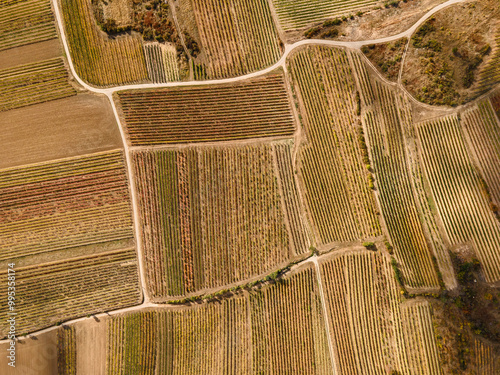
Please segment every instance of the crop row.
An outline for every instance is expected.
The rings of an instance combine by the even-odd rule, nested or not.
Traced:
[[[209,78],[215,79],[246,74],[273,65],[280,57],[279,37],[271,16],[269,5],[266,0],[192,0],[193,9],[202,45],[208,59],[208,67],[207,74]]]
[[[292,135],[294,128],[294,122],[285,87],[283,74],[275,73],[243,84],[185,88],[135,91],[125,91],[118,94],[128,136],[132,145],[142,145],[215,141],[222,140],[242,139],[256,137]]]
[[[179,72],[179,68],[177,64],[177,55],[174,47],[169,47],[155,43],[151,43],[143,45],[145,56],[149,79],[155,83],[160,83],[176,81],[180,80]]]
[[[413,287],[438,287],[438,279],[432,263],[432,251],[427,242],[423,226],[418,211],[408,166],[406,144],[402,129],[403,113],[409,106],[405,99],[398,97],[377,81],[374,86],[376,97],[374,109],[366,112],[364,120],[378,189],[381,208],[388,231],[397,258],[401,264],[406,283]]]
[[[487,185],[492,199],[498,204],[500,204],[500,123],[496,117],[491,104],[487,101],[479,102],[477,106],[466,112],[462,116],[464,128],[471,143],[471,147],[475,154],[478,165]]]
[[[57,332],[57,346],[58,344],[57,360],[58,374],[71,375],[76,375],[76,346],[75,327],[61,327]]]
[[[342,374],[379,374],[394,371],[405,375],[414,373],[439,374],[439,365],[436,354],[437,349],[428,306],[425,301],[418,313],[408,317],[400,298],[397,285],[389,261],[383,254],[364,251],[355,251],[336,256],[320,264],[332,336],[335,347],[336,363]],[[413,370],[411,360],[420,359],[421,366]],[[420,331],[405,330],[407,326],[418,327]]]
[[[492,282],[500,280],[500,226],[488,204],[487,198],[482,191],[481,179],[475,168],[461,127],[458,118],[454,116],[449,116],[435,121],[431,121],[417,125],[418,136],[421,144],[421,156],[426,176],[441,220],[449,240],[452,245],[467,243],[471,245],[484,268],[487,281]]]
[[[481,94],[496,86],[500,81],[500,30],[498,30],[495,39],[495,45],[493,49],[492,54],[488,59],[484,67],[482,67],[479,73],[478,82],[477,86],[475,90],[476,95]]]
[[[300,175],[305,187],[305,198],[321,244],[337,241],[352,241],[380,234],[380,229],[373,197],[369,187],[369,173],[364,162],[355,123],[356,110],[354,78],[350,69],[346,53],[342,50],[320,47],[311,47],[302,50],[293,55],[289,62],[298,97],[300,112],[308,141],[300,147]]]
[[[68,74],[62,59],[57,58],[15,67],[8,69],[0,70],[0,112],[29,105],[62,98],[76,94],[75,89],[68,83]]]
[[[70,50],[78,75],[88,83],[98,86],[105,86],[147,81],[148,75],[141,39],[139,35],[127,36],[111,39],[99,29],[94,19],[91,0],[65,0],[60,2],[61,6],[66,34]]]
[[[364,11],[373,7],[379,4],[379,0],[287,0],[272,0],[280,23],[284,30],[289,30],[303,27],[313,23],[319,22],[326,19],[343,15],[352,14],[358,11]]]
[[[24,45],[43,41],[53,39],[57,37],[53,14],[52,13],[50,0],[30,0],[28,1],[2,1],[0,8],[0,51]]]
[[[133,248],[109,253],[102,253],[97,255],[23,267],[16,267],[16,305],[20,307],[18,310],[16,330],[19,334],[29,332],[53,325],[58,322],[98,312],[117,309],[139,303],[140,295],[136,256]],[[0,279],[3,284],[7,285],[7,272],[4,270]],[[3,304],[0,308],[2,315],[7,315],[7,305]],[[5,333],[7,322],[0,324],[0,332]]]
[[[287,260],[291,254],[290,236],[285,223],[285,214],[298,215],[292,208],[285,212],[279,195],[278,174],[274,167],[275,160],[273,147],[269,145],[223,148],[203,148],[178,151],[133,151],[133,160],[138,189],[141,212],[141,223],[148,277],[148,284],[153,296],[161,299],[169,296],[182,295],[193,291],[225,285],[263,273]],[[294,193],[285,190],[285,195]]]
[[[1,259],[10,259],[40,253],[133,238],[131,211],[123,154],[120,150],[115,150],[82,157],[75,157],[20,167],[11,168],[0,171],[0,208],[3,213],[0,223],[2,250]]]
[[[149,374],[161,373],[198,374],[298,373],[305,374],[327,374],[332,372],[325,329],[314,268],[310,265],[280,283],[252,292],[250,296],[245,295],[223,300],[219,303],[174,310],[146,312],[113,318],[108,321],[107,374],[125,374],[132,369],[141,369],[140,373]]]

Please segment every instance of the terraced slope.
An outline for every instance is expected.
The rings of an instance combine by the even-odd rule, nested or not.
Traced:
[[[275,136],[288,136],[293,134],[295,126],[282,72],[278,72],[260,78],[231,85],[197,86],[186,88],[126,91],[117,93],[130,145],[134,146],[231,140]]]
[[[315,228],[317,240],[320,244],[354,241],[381,234],[373,196],[369,186],[369,173],[363,160],[361,147],[358,141],[354,79],[345,51],[338,49],[314,46],[302,49],[293,54],[289,62],[289,70],[292,74],[295,90],[299,103],[299,108],[307,141],[300,146],[299,161],[298,167],[308,210]]]

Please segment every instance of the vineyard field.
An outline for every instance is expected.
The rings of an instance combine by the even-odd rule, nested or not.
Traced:
[[[191,2],[202,47],[206,56],[206,78],[217,79],[241,75],[259,70],[272,65],[278,61],[281,55],[280,46],[280,40],[272,18],[268,2],[264,0],[192,0]],[[203,79],[203,76],[195,76],[195,79]]]
[[[331,364],[314,266],[310,264],[302,267],[281,282],[250,293],[237,296],[215,303],[170,310],[160,309],[114,317],[107,321],[107,374],[126,374],[127,370],[134,369],[134,373],[149,374],[163,373],[198,374],[300,373],[307,374],[332,374]]]
[[[496,86],[500,81],[500,29],[498,29],[495,37],[494,46],[491,55],[486,63],[479,72],[478,83],[475,92],[476,95],[479,95],[483,93]]]
[[[1,249],[0,262],[31,256],[74,248],[99,247],[118,241],[127,241],[133,239],[132,219],[123,154],[120,149],[86,156],[77,157],[0,170],[0,207],[2,214],[0,221],[0,229]]]
[[[492,107],[488,101],[484,101],[479,103],[474,108],[464,113],[462,117],[463,121],[463,125],[472,150],[474,151],[479,169],[487,185],[491,198],[496,205],[500,207],[500,122],[496,117]]]
[[[52,13],[50,0],[27,0],[29,1],[3,2],[0,5],[0,51],[57,38],[54,17]]]
[[[424,167],[424,171],[440,218],[449,241],[452,245],[465,244],[470,244],[484,269],[485,277],[488,282],[494,282],[500,280],[500,224],[494,215],[482,190],[481,179],[474,166],[460,121],[456,116],[447,116],[434,121],[424,122],[416,125],[421,149],[421,159]]]
[[[423,365],[417,369],[426,374],[440,374],[436,370],[436,345],[427,305],[409,318],[401,298],[389,260],[383,254],[364,251],[350,251],[335,256],[320,263],[322,280],[325,286],[325,295],[332,337],[335,344],[336,362],[342,374],[377,374],[396,371],[402,374],[410,374],[409,367],[410,359],[420,360]],[[418,331],[405,330],[406,324],[418,327]],[[414,335],[420,335],[416,341]],[[408,333],[413,336],[404,336]],[[427,367],[427,363],[433,364]]]
[[[215,141],[222,140],[234,140],[258,137],[281,136],[289,136],[293,134],[295,126],[285,86],[283,73],[275,73],[248,82],[231,85],[203,86],[184,88],[132,91],[122,91],[117,94],[129,141],[132,146]]]
[[[171,46],[168,47],[164,45],[149,43],[143,46],[144,48],[145,56],[149,79],[155,83],[162,83],[176,81],[180,81],[179,69],[177,63],[177,56],[175,47]]]
[[[57,361],[58,369],[58,373],[66,375],[76,375],[76,346],[75,327],[62,327],[57,331],[58,343]]]
[[[405,282],[409,287],[439,287],[438,277],[432,261],[432,251],[425,236],[424,227],[418,211],[408,166],[406,143],[403,131],[403,126],[411,126],[412,121],[410,108],[407,99],[392,92],[384,85],[377,81],[372,85],[375,99],[371,104],[371,109],[367,109],[363,120],[365,124],[373,166],[379,199],[383,215],[396,257],[402,266]]]
[[[18,334],[30,332],[54,325],[59,322],[104,311],[117,309],[140,303],[141,298],[135,250],[133,248],[108,252],[35,265],[16,268],[16,294],[17,304],[22,307],[17,314],[16,330]],[[0,324],[0,336],[5,337],[8,331],[7,322]],[[3,269],[0,281],[7,285],[7,271]],[[0,308],[0,313],[7,315],[8,306],[4,305]]]
[[[380,235],[380,228],[373,195],[369,186],[369,172],[363,159],[361,146],[358,137],[359,125],[356,125],[356,115],[355,84],[346,53],[342,50],[324,47],[309,47],[296,52],[289,61],[289,70],[292,75],[306,137],[307,141],[300,145],[298,162],[299,176],[303,185],[304,196],[314,227],[318,243],[323,244],[334,242],[349,242]]]
[[[75,95],[77,91],[68,83],[68,73],[61,58],[55,58],[49,60],[18,66],[8,69],[0,70],[0,112],[38,103],[59,99],[70,96]]]
[[[380,1],[376,0],[363,0],[359,1],[349,0],[290,0],[271,0],[274,6],[281,26],[285,31],[304,27],[328,19],[356,13],[358,11],[365,11],[378,5],[380,5]]]
[[[64,22],[64,26],[70,50],[77,74],[89,84],[97,86],[105,86],[144,82],[148,80],[148,74],[141,36],[137,35],[129,35],[111,39],[99,29],[93,17],[91,0],[66,0],[60,2]]]
[[[302,230],[301,220],[295,208],[288,205],[283,206],[277,180],[280,176],[275,169],[275,152],[282,158],[288,158],[289,148],[266,144],[258,146],[242,146],[222,148],[191,148],[179,150],[134,151],[132,157],[138,187],[142,234],[142,242],[144,246],[148,285],[155,300],[186,294],[191,292],[218,287],[247,279],[269,271],[291,258],[295,249],[296,254],[303,254],[307,245],[304,233],[294,233],[293,238],[287,229],[285,219],[297,230]],[[288,181],[283,194],[286,199],[294,199],[292,171],[283,171]]]

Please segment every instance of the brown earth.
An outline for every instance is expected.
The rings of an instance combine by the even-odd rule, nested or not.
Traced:
[[[374,65],[382,76],[393,82],[397,81],[402,61],[402,57],[406,47],[407,42],[407,38],[403,38],[396,41],[382,44],[373,44],[363,47],[362,51]]]
[[[476,91],[475,83],[477,74],[492,54],[491,50],[495,45],[494,38],[500,16],[500,9],[498,0],[484,0],[455,5],[444,9],[436,14],[419,28],[412,37],[404,62],[402,81],[406,88],[416,99],[428,104],[437,105],[460,105],[473,99]]]
[[[36,340],[29,338],[16,342],[16,357],[15,368],[8,365],[9,360],[5,354],[10,346],[6,343],[0,344],[0,350],[2,354],[0,357],[0,371],[2,375],[53,375],[58,373],[57,362],[57,330],[53,330],[49,332],[37,335]]]
[[[381,38],[397,34],[403,32],[408,29],[426,13],[436,6],[446,1],[444,0],[407,0],[399,2],[397,7],[391,6],[387,8],[382,5],[380,7],[359,15],[354,14],[350,17],[346,17],[341,24],[334,27],[338,32],[338,36],[334,39],[342,41],[356,41]],[[305,39],[304,32],[313,27],[322,26],[322,22],[302,29],[285,32],[283,36],[285,42],[290,44],[301,39]],[[317,37],[321,38],[318,33]],[[328,39],[327,35],[324,39]]]
[[[0,128],[2,132],[0,143],[0,168],[6,168],[26,164],[114,149],[123,147],[119,129],[116,123],[110,103],[106,97],[89,94],[79,94],[75,96],[21,108],[2,113],[0,120]]]
[[[46,41],[6,50],[0,52],[0,70],[11,68],[17,66],[58,57],[63,53],[58,38]]]
[[[106,362],[106,322],[107,318],[100,318],[98,322],[93,318],[92,318],[81,321],[75,325],[76,347],[76,374],[83,374],[102,375],[106,374],[105,368]]]

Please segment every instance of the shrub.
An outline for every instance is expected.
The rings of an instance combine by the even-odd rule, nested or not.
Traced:
[[[314,27],[308,30],[304,33],[304,36],[309,39],[317,35],[321,30],[321,28],[319,27]]]
[[[342,22],[342,20],[338,18],[336,18],[332,20],[326,20],[323,24],[324,27],[337,26],[341,24]]]
[[[366,241],[368,242],[363,242],[363,246],[367,249],[369,250],[373,250],[375,251],[377,249],[375,243],[370,241]]]
[[[338,30],[334,28],[331,29],[321,34],[321,37],[324,38],[334,38],[338,36]]]

